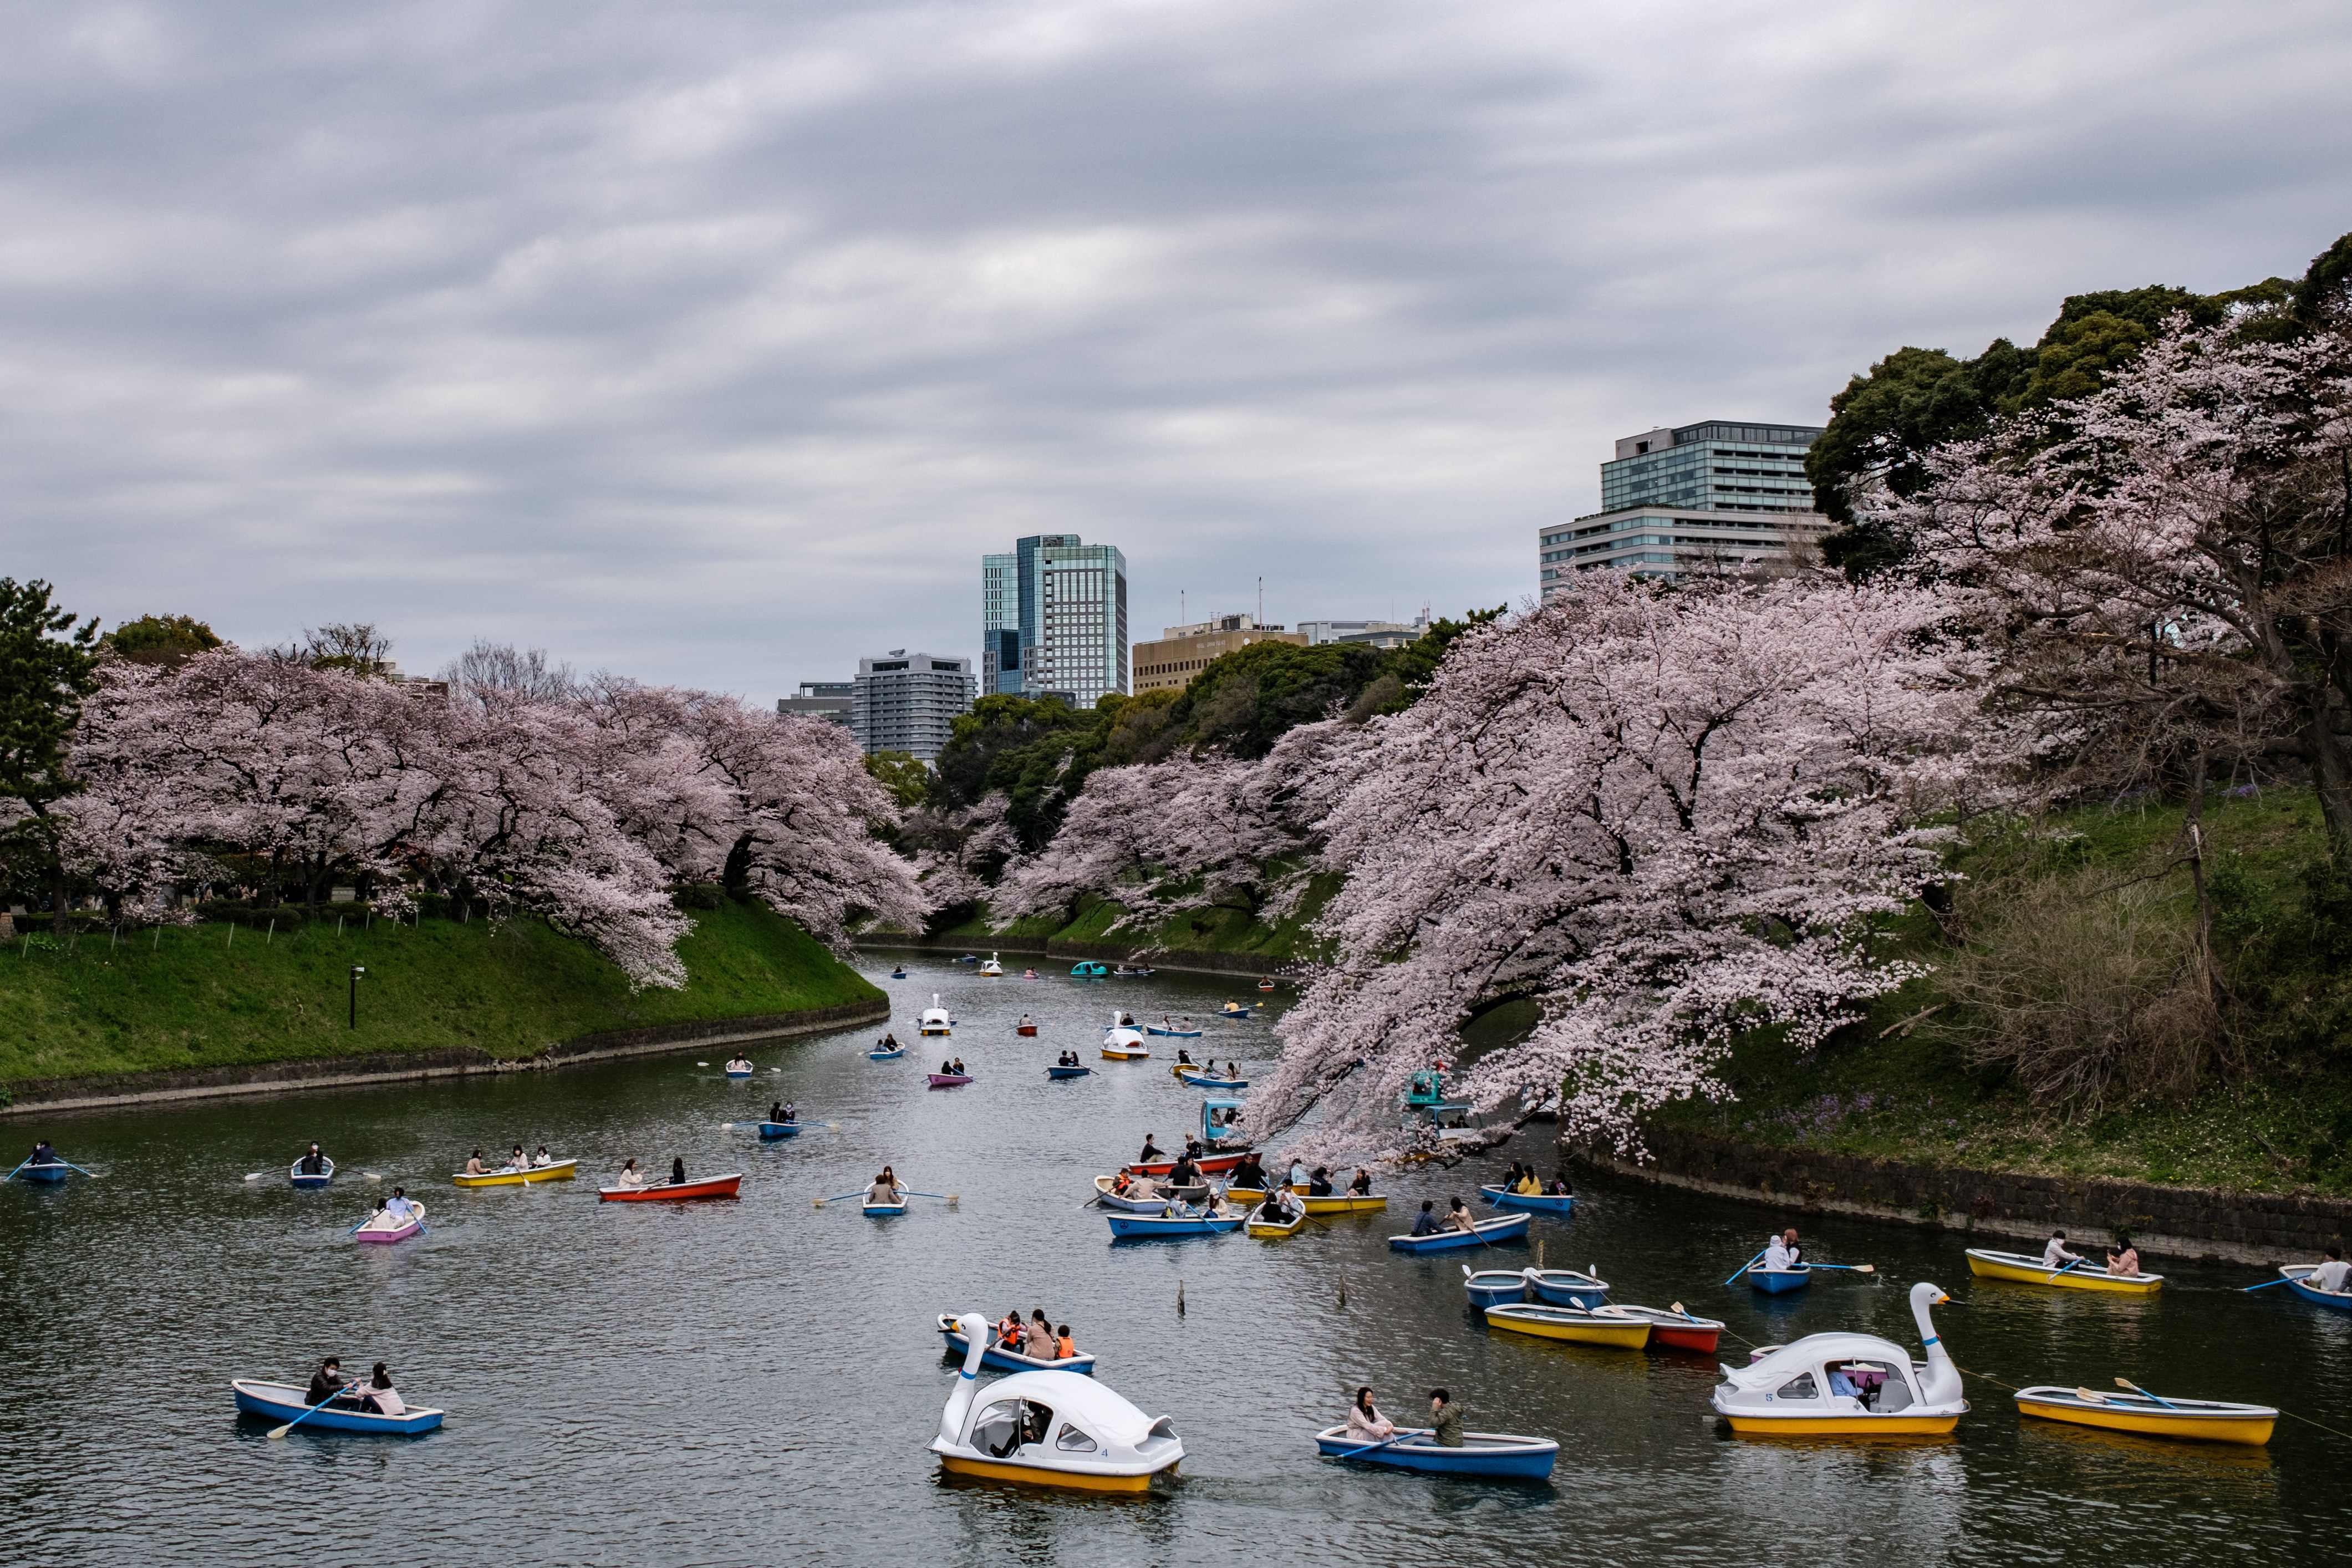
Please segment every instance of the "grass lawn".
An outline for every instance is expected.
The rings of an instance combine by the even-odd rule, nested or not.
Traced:
[[[436,920],[337,931],[332,920],[277,936],[215,924],[139,934],[117,947],[86,933],[68,953],[16,943],[0,952],[0,1082],[470,1046],[509,1058],[529,1056],[564,1040],[603,1031],[803,1010],[882,999],[877,992],[793,923],[760,906],[732,903],[698,912],[680,950],[690,977],[685,989],[631,992],[620,971],[588,947],[527,918],[498,926]],[[362,964],[356,1029],[347,1026],[350,968]]]

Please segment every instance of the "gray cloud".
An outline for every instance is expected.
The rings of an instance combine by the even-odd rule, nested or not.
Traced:
[[[0,26],[0,571],[55,578],[68,603],[110,617],[186,610],[251,643],[331,617],[379,620],[410,668],[431,668],[478,634],[544,646],[574,662],[769,696],[889,645],[968,650],[976,639],[978,553],[1039,529],[1118,542],[1131,562],[1135,629],[1249,601],[1257,574],[1279,618],[1516,602],[1534,589],[1534,529],[1596,504],[1595,464],[1618,434],[1713,414],[1811,420],[1847,375],[1904,342],[1955,348],[2037,332],[2065,292],[2161,280],[2211,289],[2293,270],[2352,222],[2351,16],[2336,5],[1836,5],[1003,3],[948,5],[13,5]]]

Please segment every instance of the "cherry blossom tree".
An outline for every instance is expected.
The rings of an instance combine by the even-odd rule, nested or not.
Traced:
[[[1881,491],[1863,503],[1879,525],[1912,534],[1927,568],[1973,605],[1980,636],[2000,656],[1995,700],[2040,727],[2053,789],[2105,789],[2156,781],[2189,784],[2193,813],[2209,763],[2242,773],[2290,767],[2312,779],[2337,858],[2352,862],[2352,335],[2327,324],[2284,340],[2242,322],[2199,331],[2181,320],[2095,395],[2005,423],[1983,438],[1944,447],[1927,459],[1927,482],[1906,500]]]
[[[1372,724],[1364,745],[1330,752],[1301,790],[1331,802],[1319,819],[1323,864],[1347,879],[1317,922],[1331,953],[1278,1027],[1284,1055],[1246,1113],[1262,1138],[1300,1125],[1310,1146],[1395,1154],[1430,1146],[1430,1131],[1400,1131],[1400,1097],[1413,1071],[1454,1054],[1462,1025],[1502,999],[1534,997],[1541,1018],[1526,1041],[1493,1050],[1470,1068],[1461,1086],[1480,1108],[1547,1101],[1561,1087],[1562,1131],[1634,1149],[1641,1116],[1672,1099],[1722,1090],[1715,1069],[1739,1031],[1775,1026],[1808,1048],[1907,972],[1872,958],[1866,931],[1937,872],[1939,834],[1921,824],[1965,795],[2004,732],[1977,721],[1977,660],[1937,637],[1947,609],[1924,590],[1859,588],[1812,576],[1765,584],[1723,579],[1664,587],[1603,572],[1582,574],[1545,609],[1465,636],[1414,707]]]

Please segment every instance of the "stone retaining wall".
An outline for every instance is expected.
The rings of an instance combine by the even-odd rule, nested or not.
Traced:
[[[2257,1262],[2316,1258],[2320,1249],[2352,1237],[2352,1201],[2325,1197],[2239,1193],[2101,1178],[2053,1177],[1916,1164],[1878,1158],[1748,1144],[1672,1129],[1645,1133],[1654,1164],[1635,1165],[1569,1144],[1564,1153],[1631,1177],[1802,1212],[1855,1214],[2000,1237],[2040,1238],[2063,1226],[2075,1242],[2105,1246],[2118,1229],[2128,1230],[2144,1252]]]
[[[772,1015],[759,1015],[592,1034],[552,1045],[528,1058],[502,1058],[471,1047],[280,1061],[77,1079],[34,1079],[9,1086],[11,1102],[0,1108],[0,1117],[120,1107],[134,1104],[534,1070],[684,1048],[787,1037],[887,1021],[891,1011],[887,1000]]]

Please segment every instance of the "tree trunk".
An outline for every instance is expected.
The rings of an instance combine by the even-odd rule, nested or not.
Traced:
[[[2336,731],[2332,687],[2318,682],[2310,689],[2305,702],[2305,742],[2315,795],[2322,811],[2332,859],[2339,868],[2352,868],[2352,761],[2347,761],[2345,745]]]
[[[2212,912],[2206,875],[2201,822],[2206,795],[2207,759],[2202,746],[2194,752],[2187,798],[2184,829],[2197,906],[2197,943],[2201,989],[2208,1009],[2219,1015],[2212,941]]]

